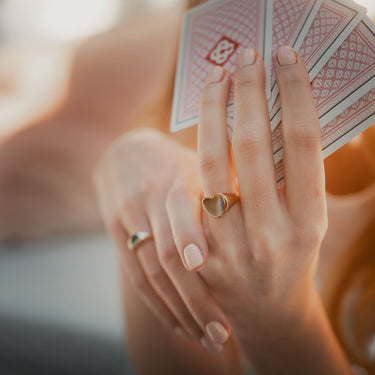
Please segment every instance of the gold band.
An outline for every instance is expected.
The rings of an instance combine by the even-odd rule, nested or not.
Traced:
[[[140,245],[144,242],[153,238],[152,234],[148,232],[138,232],[133,235],[129,237],[127,241],[127,245],[129,250],[134,250]]]
[[[239,193],[216,193],[211,197],[204,197],[202,201],[202,205],[205,210],[209,215],[213,217],[218,218],[222,217],[234,204],[238,202],[240,198]]]

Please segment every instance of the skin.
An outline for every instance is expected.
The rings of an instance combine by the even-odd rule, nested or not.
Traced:
[[[200,216],[201,188],[197,177],[199,162],[196,154],[189,152],[166,137],[149,130],[142,130],[137,133],[124,135],[116,144],[117,153],[109,150],[98,169],[97,182],[99,196],[105,195],[109,196],[108,202],[115,202],[109,210],[102,203],[102,209],[108,229],[118,246],[124,277],[124,288],[128,326],[132,327],[128,332],[131,352],[137,367],[141,373],[153,373],[160,368],[160,373],[179,372],[193,373],[182,359],[187,353],[200,370],[204,369],[205,373],[241,373],[241,361],[238,346],[238,338],[235,332],[237,345],[230,338],[223,348],[216,346],[217,350],[223,351],[213,359],[202,352],[196,344],[181,343],[172,333],[178,323],[197,342],[204,330],[204,323],[212,319],[200,318],[200,314],[205,315],[205,311],[197,310],[192,314],[196,321],[192,322],[186,315],[186,310],[191,311],[189,304],[185,307],[179,302],[171,305],[171,298],[173,287],[161,288],[149,275],[154,273],[145,264],[147,259],[153,259],[154,266],[168,275],[178,292],[182,289],[177,288],[184,276],[182,268],[176,273],[172,268],[178,269],[176,254],[180,254],[181,262],[186,267],[187,263],[184,257],[184,248],[191,243],[196,243],[202,252],[203,261],[201,266],[196,267],[193,271],[204,270],[200,275],[204,275],[209,255],[206,240],[202,233],[207,231],[199,217]],[[341,364],[338,368],[314,369],[318,371],[348,371],[347,364],[331,331],[322,307],[320,298],[313,289],[309,288],[313,307],[320,306],[317,310],[311,313],[309,323],[314,324],[315,332],[303,332],[306,322],[301,322],[302,335],[313,336],[320,326],[321,331],[310,350],[317,354],[315,348],[328,341],[328,347],[323,346],[328,354],[324,366],[337,356]],[[142,245],[136,252],[137,268],[127,262],[129,255],[126,246],[127,236],[140,228],[150,228],[150,216],[156,215],[164,221],[166,212],[170,221],[163,226],[171,228],[162,235],[155,233],[155,242]],[[353,235],[348,241],[339,241],[335,231],[329,232],[323,244],[325,262],[319,264],[319,277],[326,277],[327,273],[324,268],[324,264],[330,264],[329,258],[335,259],[329,255],[335,252],[330,250],[339,249],[342,253],[361,232],[372,214],[369,212],[361,221],[346,223]],[[339,186],[343,186],[342,181],[336,181],[344,174],[337,173],[337,164],[330,158],[327,163],[331,178],[327,185],[334,191]],[[159,345],[151,343],[148,338],[155,335],[162,338],[168,353],[172,350],[179,361],[173,362],[167,354],[167,361],[162,360]],[[330,198],[330,219],[331,227],[343,227],[342,218],[349,216],[337,213],[337,207]],[[182,132],[177,134],[179,143],[194,144],[194,132],[189,130],[190,134]],[[138,227],[125,218],[123,207],[130,208],[129,212],[137,212],[134,216],[143,223]],[[237,311],[231,301],[225,305],[216,293],[214,294],[229,317]],[[138,187],[140,183],[142,188],[127,194],[130,174]],[[149,177],[155,175],[156,164],[169,166],[173,176],[166,170],[158,170],[157,181]],[[170,250],[169,265],[162,254],[167,252],[165,243],[169,243],[169,247],[174,247],[173,242],[176,248],[174,254]],[[374,180],[363,170],[362,179],[356,179],[365,185]],[[229,295],[233,290],[233,279],[228,275],[226,288]],[[112,179],[107,177],[103,179],[100,174],[107,170],[115,170]],[[159,319],[155,320],[139,301],[143,301]],[[133,277],[134,269],[144,271],[140,280]],[[355,163],[364,165],[359,154],[355,159],[351,152],[351,160]],[[323,178],[321,169],[320,196],[324,197]],[[151,367],[139,358],[147,355],[152,363]],[[279,320],[273,324],[275,335],[282,324]],[[221,311],[211,315],[213,322],[223,313]],[[318,264],[313,262],[316,267],[310,273],[309,282],[311,287],[311,281]],[[302,236],[307,240],[314,238],[314,234],[306,233]],[[324,230],[319,234],[317,229],[316,238],[321,242]],[[301,306],[301,315],[313,311],[307,307],[305,312]],[[301,337],[294,337],[294,344],[299,345]],[[170,168],[171,154],[176,165]],[[246,346],[251,344],[244,344],[241,352],[246,355]],[[115,185],[119,186],[120,195],[115,194]],[[237,323],[237,327],[240,332],[245,325]],[[161,176],[165,176],[165,184],[160,185]],[[163,311],[160,305],[169,307],[169,311]],[[148,156],[147,149],[153,149],[152,156]],[[226,290],[222,282],[218,291]],[[222,363],[230,363],[230,371],[226,367]],[[180,300],[187,301],[186,297],[180,295]],[[235,186],[231,185],[230,191],[236,191]],[[99,187],[101,179],[107,182]],[[143,147],[140,148],[139,139],[142,139]],[[314,250],[316,254],[319,247],[317,243]],[[136,164],[134,159],[135,152],[138,156]],[[151,208],[152,204],[156,207],[155,202],[159,203],[157,208]],[[258,365],[261,369],[265,363],[260,362]],[[215,247],[220,240],[213,240]],[[136,314],[131,306],[137,306]],[[296,295],[306,294],[300,290]],[[214,312],[214,301],[210,311]],[[117,181],[113,185],[107,181]],[[158,237],[164,239],[164,245]],[[149,320],[153,321],[150,329]],[[206,360],[199,360],[202,355]],[[222,113],[223,108],[216,110]],[[129,157],[127,153],[132,154],[133,158]],[[363,212],[354,204],[358,211]],[[307,300],[304,305],[310,305]],[[229,327],[224,324],[229,333]],[[197,331],[197,325],[202,329]],[[251,357],[249,362],[255,362]],[[270,362],[268,358],[262,361]],[[210,280],[206,280],[211,287]],[[214,351],[210,346],[209,351]],[[146,326],[148,330],[142,329]]]
[[[194,149],[196,144],[196,129],[189,129],[168,137],[168,122],[140,124],[155,128],[159,131],[140,130],[145,149],[153,146],[155,151],[151,156],[138,151],[139,144],[134,133],[122,136],[113,147],[120,151],[111,153],[111,148],[99,164],[111,170],[111,177],[106,176],[103,185],[118,206],[103,217],[119,248],[118,254],[122,272],[129,350],[138,372],[142,374],[196,373],[215,374],[235,374],[241,372],[238,344],[231,337],[225,344],[220,355],[211,355],[198,341],[204,333],[206,322],[219,320],[226,326],[230,314],[223,318],[223,310],[213,301],[201,311],[201,305],[207,304],[206,299],[195,304],[195,311],[189,318],[190,307],[183,304],[184,300],[175,285],[191,281],[188,270],[184,270],[183,248],[190,243],[196,241],[203,253],[203,267],[207,264],[209,253],[206,238],[199,235],[207,230],[201,220],[196,219],[201,197],[192,181],[199,179],[199,164],[197,155],[180,144]],[[92,227],[100,223],[92,187],[93,170],[103,150],[119,135],[130,130],[129,120],[136,110],[147,104],[147,99],[155,95],[168,79],[173,64],[176,29],[178,22],[169,16],[157,21],[164,27],[155,25],[146,32],[135,32],[134,25],[126,29],[91,40],[80,50],[73,65],[70,92],[65,103],[47,117],[16,133],[2,143],[0,163],[1,200],[0,209],[0,237],[33,237],[52,231],[68,231]],[[155,174],[156,166],[171,162],[171,154],[176,161],[172,176],[164,171],[162,175],[167,183],[158,189],[165,202],[156,195],[162,218],[168,215],[171,230],[168,236],[159,235],[163,242],[176,245],[175,254],[181,257],[179,268],[174,254],[175,269],[179,269],[180,280],[168,284],[168,289],[175,297],[176,304],[167,304],[168,294],[157,292],[157,285],[150,285],[144,272],[140,285],[151,287],[153,297],[147,298],[129,273],[128,254],[126,241],[129,229],[122,222],[122,208],[130,196],[132,205],[142,209],[144,222],[159,214],[150,211],[151,205],[145,206],[143,196],[125,195],[130,175],[135,183]],[[345,201],[338,202],[328,195],[328,212],[330,227],[322,246],[319,270],[321,278],[328,280],[326,268],[330,276],[335,277],[329,264],[334,263],[336,253],[345,253],[355,236],[362,231],[373,212],[369,209],[372,193],[364,204],[360,193],[352,196],[352,206]],[[365,163],[360,151],[345,147],[326,161],[327,188],[335,194],[346,194],[361,190],[373,182],[372,167]],[[157,262],[163,249],[159,239],[159,249],[149,243],[145,249],[140,248],[132,259],[143,267],[149,257],[152,264],[168,275],[171,269],[165,270],[163,261]],[[138,152],[137,166],[144,164],[143,174],[124,156],[131,147]],[[356,186],[350,186],[345,179],[349,169],[341,170],[343,159],[353,173],[358,170],[359,175],[354,179]],[[147,52],[155,43],[164,48],[163,53],[155,55],[151,64]],[[177,324],[183,326],[189,338],[183,339],[173,331]],[[342,212],[355,214],[363,220],[344,222]],[[337,234],[337,229],[351,228],[342,232],[354,234],[344,242]],[[151,22],[139,19],[139,31]],[[149,73],[148,80],[139,80],[133,72],[139,72],[139,78]],[[50,158],[39,158],[40,150],[45,150]],[[98,89],[104,82],[108,83],[106,93]],[[135,79],[138,85],[127,85],[128,79]],[[55,179],[51,179],[51,171],[59,171]],[[181,211],[191,215],[181,219],[179,215]],[[178,210],[173,211],[174,199],[178,201]],[[155,162],[155,168],[148,170],[149,162]],[[95,178],[99,186],[100,167]],[[173,230],[179,220],[179,231]],[[46,186],[45,180],[56,182]],[[92,115],[91,107],[99,110]],[[32,218],[28,218],[31,212],[36,212]],[[117,185],[117,195],[112,189]],[[26,169],[34,174],[25,174]],[[124,196],[118,194],[123,189]]]
[[[235,187],[234,173],[236,173],[242,202],[236,205],[221,219],[208,218],[208,231],[210,260],[201,273],[226,313],[244,356],[257,372],[264,374],[286,374],[303,372],[307,374],[351,374],[350,367],[330,328],[319,296],[315,289],[314,282],[320,247],[327,229],[327,211],[323,160],[321,152],[320,129],[307,73],[299,56],[289,46],[279,50],[274,64],[280,91],[283,119],[285,184],[281,189],[276,186],[265,86],[264,66],[262,60],[251,51],[243,51],[239,58],[235,84],[235,114],[232,147],[234,159],[232,163],[225,123],[225,106],[229,88],[229,75],[221,69],[212,71],[203,90],[200,113],[198,150],[202,184],[206,197],[218,191],[232,191]],[[288,344],[280,347],[280,339]]]
[[[203,345],[207,346],[212,342],[205,326],[212,321],[219,321],[229,332],[229,325],[224,314],[210,294],[206,286],[198,275],[187,271],[181,263],[174,243],[167,213],[166,202],[180,198],[180,190],[189,183],[190,200],[195,202],[189,214],[199,220],[201,211],[199,198],[201,194],[200,181],[195,168],[186,168],[182,171],[177,171],[181,165],[194,166],[195,157],[193,152],[170,142],[154,131],[138,131],[126,136],[126,145],[121,139],[117,148],[113,147],[98,172],[96,178],[103,214],[109,231],[118,243],[121,232],[125,230],[127,235],[143,230],[153,232],[154,240],[146,243],[135,251],[127,251],[123,253],[125,269],[128,277],[145,302],[165,324],[181,335],[191,336],[199,340],[203,339]],[[125,160],[133,170],[119,169],[111,162],[113,158]],[[204,234],[191,232],[190,235],[202,238],[201,247],[205,246]],[[139,162],[137,156],[140,151],[144,158]],[[217,349],[213,342],[210,348],[215,353]],[[169,191],[165,189],[165,185],[170,185]],[[151,145],[156,137],[156,146]],[[112,182],[109,188],[106,181]],[[205,340],[209,340],[208,345]]]
[[[314,285],[320,249],[327,229],[327,211],[324,168],[320,144],[320,130],[307,74],[299,57],[292,51],[297,62],[285,66],[275,63],[282,101],[285,144],[285,186],[276,189],[267,104],[264,92],[264,66],[258,55],[254,65],[244,65],[240,55],[235,85],[235,120],[232,148],[228,144],[225,120],[225,108],[230,80],[228,72],[212,72],[202,93],[198,141],[198,156],[154,131],[144,130],[124,135],[108,152],[98,170],[97,185],[105,222],[120,251],[123,272],[127,277],[126,296],[134,301],[134,290],[166,328],[164,332],[172,332],[178,326],[198,341],[204,333],[213,346],[201,345],[212,352],[222,352],[213,363],[213,373],[231,373],[219,363],[228,361],[238,370],[240,352],[259,373],[298,373],[308,364],[311,374],[350,374],[350,368],[330,327],[321,300]],[[202,189],[207,197],[219,191],[241,191],[241,204],[236,205],[221,219],[208,218],[201,210]],[[127,237],[139,230],[153,231],[154,240],[143,244],[134,253],[126,249]],[[202,252],[202,264],[190,270],[183,250],[193,242]],[[210,336],[206,326],[209,321],[220,322],[228,334]],[[184,283],[192,286],[193,279],[188,281],[182,265],[200,280],[206,282],[195,288],[184,289]],[[152,331],[164,338],[167,346],[173,339],[155,327]],[[148,334],[139,331],[129,335],[137,342]],[[145,374],[152,370],[136,359],[137,366]],[[217,300],[199,297],[202,290],[212,294]],[[288,347],[281,351],[278,342],[287,337]],[[195,354],[187,344],[184,350],[192,358]],[[139,320],[127,308],[129,321]],[[231,332],[236,344],[231,341],[224,346]],[[208,363],[199,364],[209,373]],[[223,310],[215,310],[216,300]],[[290,333],[291,321],[296,332]],[[188,312],[194,317],[195,322],[190,321]],[[194,298],[201,303],[190,304]],[[199,290],[198,298],[191,295]],[[176,289],[181,297],[176,299]],[[180,354],[179,346],[173,348]],[[316,356],[322,359],[317,364]]]

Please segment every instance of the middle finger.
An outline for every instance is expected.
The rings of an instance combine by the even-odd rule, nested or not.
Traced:
[[[271,139],[271,134],[267,102],[265,91],[265,71],[262,59],[254,50],[246,49],[239,55],[235,81],[233,149],[243,209],[244,220],[247,222],[261,219],[260,215],[267,215],[278,202]],[[255,223],[250,223],[251,228]]]
[[[211,71],[208,76],[201,96],[199,116],[198,139],[198,152],[200,167],[200,171],[204,194],[209,197],[218,192],[228,193],[236,191],[236,188],[231,163],[230,149],[229,144],[226,125],[226,106],[230,81],[230,76],[221,66],[216,66]]]

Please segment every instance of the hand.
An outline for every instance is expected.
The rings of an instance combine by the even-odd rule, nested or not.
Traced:
[[[198,273],[188,272],[182,263],[175,246],[168,217],[173,218],[173,223],[178,226],[180,235],[178,245],[181,252],[186,248],[185,255],[180,254],[188,269],[195,271],[203,267],[207,259],[208,253],[201,222],[201,188],[196,153],[183,147],[160,133],[152,130],[141,130],[127,134],[114,143],[101,162],[96,175],[97,189],[106,226],[121,252],[128,278],[143,300],[161,321],[181,335],[187,335],[199,339],[204,347],[212,352],[219,352],[223,348],[222,344],[229,338],[230,328],[225,315],[210,293]],[[154,240],[142,243],[135,251],[129,251],[126,244],[128,236],[140,231],[147,231],[153,234]]]
[[[236,294],[242,296],[241,303],[248,301],[250,310],[265,308],[291,309],[299,299],[313,283],[320,246],[327,227],[327,222],[323,160],[321,152],[320,129],[307,73],[301,60],[293,50],[286,48],[293,63],[287,65],[275,64],[283,109],[284,154],[285,182],[284,187],[278,189],[276,184],[269,121],[265,91],[265,74],[262,59],[248,49],[240,55],[235,85],[235,114],[232,145],[234,160],[233,165],[225,125],[225,107],[230,81],[230,75],[219,67],[212,71],[202,94],[199,129],[199,153],[201,177],[205,195],[209,196],[217,192],[237,192],[235,173],[238,179],[241,202],[232,207],[226,215],[220,219],[208,218],[208,233],[211,250],[210,261],[202,273],[222,302],[230,302],[227,307],[235,310],[233,291],[235,285]]]
[[[198,150],[202,183],[205,195],[210,196],[216,193],[240,192],[241,200],[219,219],[204,215],[210,254],[209,260],[201,274],[226,312],[234,333],[247,356],[258,371],[263,374],[273,373],[345,374],[349,368],[331,330],[314,286],[314,282],[320,247],[327,228],[327,214],[323,160],[321,151],[320,128],[307,73],[301,59],[292,49],[285,47],[279,51],[275,66],[282,105],[285,185],[278,188],[276,183],[267,102],[265,94],[265,69],[261,58],[251,50],[244,50],[239,57],[235,81],[235,99],[232,153],[228,141],[225,118],[227,98],[230,85],[230,74],[217,66],[211,71],[202,94],[200,110]]]

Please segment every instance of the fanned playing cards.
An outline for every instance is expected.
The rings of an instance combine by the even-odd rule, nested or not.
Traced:
[[[305,64],[311,81],[312,90],[322,129],[322,146],[324,157],[328,156],[375,122],[375,25],[366,15],[366,9],[350,0],[213,0],[188,11],[185,16],[182,29],[176,75],[171,124],[172,132],[197,124],[200,95],[208,72],[216,65],[222,66],[234,76],[238,54],[243,48],[252,47],[264,58],[266,69],[266,91],[270,113],[270,125],[273,132],[273,147],[277,176],[282,177],[282,154],[281,108],[272,59],[278,48],[285,45],[291,46],[299,53]],[[227,105],[227,123],[230,131],[233,125],[233,86],[232,86]]]

